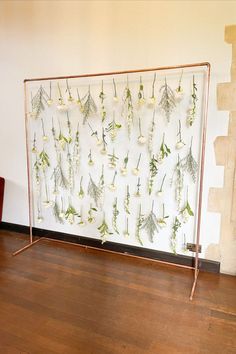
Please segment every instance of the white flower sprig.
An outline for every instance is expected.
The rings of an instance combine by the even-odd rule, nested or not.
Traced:
[[[37,154],[36,141],[36,133],[34,133],[33,146],[31,150],[32,153]]]
[[[102,193],[102,191],[99,185],[100,184],[96,185],[92,178],[90,174],[89,173],[90,178],[88,186],[88,188],[87,192],[90,197],[94,200],[96,207],[98,207],[98,205],[101,199]]]
[[[63,197],[61,197],[61,205],[59,217],[62,219],[66,218],[65,217],[65,215],[64,204]]]
[[[177,254],[177,236],[178,230],[179,230],[181,226],[181,222],[179,221],[178,217],[175,217],[174,222],[172,228],[172,232],[170,240],[170,245],[171,249],[174,254]]]
[[[67,111],[68,107],[67,106],[64,102],[61,90],[59,83],[57,83],[58,93],[59,95],[57,109],[60,111]]]
[[[138,177],[138,179],[136,187],[137,187],[136,191],[134,195],[137,197],[140,197],[141,196],[140,189],[141,185],[140,181],[140,177]]]
[[[67,155],[68,171],[68,179],[70,191],[71,191],[71,193],[74,188],[74,175],[73,162],[72,155],[71,155],[69,146],[67,144]]]
[[[123,166],[120,170],[120,171],[123,176],[127,175],[127,166],[129,158],[129,151],[128,151],[126,156],[125,157],[123,161]]]
[[[108,237],[114,233],[110,232],[109,228],[106,221],[105,214],[104,212],[103,217],[103,219],[101,224],[98,228],[101,238],[102,242],[102,245],[105,241],[106,243],[107,237]]]
[[[138,175],[140,171],[139,167],[142,155],[142,153],[140,153],[139,156],[137,163],[135,168],[132,169],[132,173],[136,176]]]
[[[108,166],[113,169],[116,168],[117,164],[117,163],[119,159],[115,154],[115,151],[114,148],[112,154],[108,154],[109,159],[109,163]]]
[[[136,224],[136,230],[135,234],[136,238],[141,245],[143,246],[143,243],[141,237],[141,230],[144,219],[144,216],[142,214],[141,205],[140,203],[139,210],[139,211]]]
[[[102,192],[103,195],[104,193],[105,184],[104,175],[104,165],[102,165],[102,169],[99,181],[99,187]]]
[[[78,196],[81,200],[83,198],[85,194],[83,188],[82,181],[83,183],[83,176],[81,176],[80,181],[80,188],[78,194]]]
[[[124,208],[126,213],[129,214],[130,214],[130,198],[129,185],[127,185],[126,189],[126,193],[124,201]]]
[[[157,73],[154,73],[154,76],[152,84],[152,92],[151,96],[148,101],[148,105],[151,109],[152,108],[154,107],[156,102],[155,91],[156,74]]]
[[[115,171],[114,174],[112,181],[112,183],[108,186],[111,191],[115,191],[116,189],[115,181],[117,173],[117,171]]]
[[[90,222],[90,224],[95,222],[95,218],[93,214],[93,212],[97,212],[97,209],[93,207],[91,203],[90,202],[90,207],[88,211],[88,215],[87,220],[89,224]]]
[[[80,219],[79,223],[77,224],[82,227],[86,225],[86,223],[83,217],[83,207],[81,204],[80,212],[80,216],[79,214]]]
[[[106,132],[109,132],[110,133],[110,137],[113,142],[114,142],[116,137],[117,137],[117,133],[122,126],[122,125],[116,122],[115,119],[115,115],[113,111],[113,120],[109,123],[107,129],[106,127]]]
[[[193,74],[192,86],[191,103],[189,108],[187,112],[187,125],[192,126],[196,118],[197,102],[198,98],[197,97],[197,86],[195,82],[195,78]]]
[[[138,95],[138,105],[141,106],[145,103],[144,88],[144,86],[142,80],[142,76],[140,76],[139,88]]]
[[[106,109],[105,108],[104,101],[106,97],[105,93],[104,92],[103,79],[101,85],[101,90],[99,94],[100,103],[101,107],[100,106],[101,113],[102,123],[103,123],[107,115]]]
[[[117,197],[116,197],[113,203],[113,209],[112,224],[114,230],[118,235],[119,233],[119,231],[117,225],[117,218],[119,214],[119,211],[117,205]]]
[[[41,166],[39,161],[38,158],[37,154],[36,153],[33,169],[35,172],[35,181],[37,188],[38,193],[40,191],[41,179],[40,172],[40,168]]]
[[[106,137],[104,128],[102,128],[102,148],[100,152],[101,152],[101,154],[105,155],[107,153],[107,149],[106,146],[107,148],[107,143],[105,139]]]
[[[139,116],[139,135],[137,139],[139,144],[142,145],[146,143],[146,139],[144,135],[143,137],[141,126],[141,121]]]
[[[113,99],[114,103],[117,103],[119,100],[117,93],[116,82],[115,84],[115,80],[113,77]]]
[[[54,187],[53,192],[52,192],[55,196],[59,194],[58,186],[58,182],[56,176],[56,171],[55,173],[56,168],[54,168],[52,177],[50,178],[52,179],[53,176],[54,180]]]
[[[163,189],[164,183],[166,176],[166,174],[165,174],[162,179],[162,180],[159,190],[158,189],[157,194],[160,198],[163,194]]]
[[[92,137],[94,136],[95,137],[97,141],[97,145],[101,145],[103,142],[103,140],[98,138],[98,132],[93,130],[93,129],[90,123],[88,121],[88,125],[92,133],[91,136]]]
[[[158,163],[157,159],[155,159],[154,155],[153,155],[149,163],[149,175],[148,186],[148,190],[149,196],[152,192],[154,181],[154,179],[158,172],[157,161]]]
[[[184,91],[183,93],[182,82],[183,71],[182,69],[180,76],[179,83],[178,81],[178,86],[175,91],[175,99],[176,103],[182,102],[180,101],[183,99]]]
[[[58,119],[59,130],[60,128],[59,133],[59,135],[57,139],[56,139],[59,145],[62,150],[65,150],[66,145],[68,142],[67,137],[66,137],[62,134],[61,125],[60,127],[60,122]]]
[[[184,171],[180,162],[180,159],[178,154],[178,160],[173,173],[171,180],[171,187],[175,178],[175,199],[177,203],[177,208],[179,211],[182,198],[182,194],[184,183]]]
[[[181,166],[183,169],[183,170],[188,172],[192,178],[193,182],[195,183],[197,178],[198,166],[197,162],[196,161],[193,156],[192,151],[192,143],[193,139],[192,137],[190,147],[187,156],[180,161]]]
[[[130,236],[129,229],[129,220],[127,216],[126,219],[126,228],[124,232],[124,237],[127,238]]]
[[[46,172],[44,171],[43,170],[44,180],[45,194],[46,198],[43,202],[44,207],[47,208],[51,207],[53,203],[50,200],[48,187],[47,180]]]
[[[83,112],[82,110],[83,118],[83,124],[85,124],[90,116],[95,115],[97,111],[97,107],[93,98],[90,91],[90,86],[89,86],[87,94],[84,96],[83,101]]]
[[[181,125],[181,121],[179,119],[178,130],[177,135],[177,139],[178,139],[176,144],[175,146],[177,150],[178,148],[178,150],[183,148],[186,144],[185,143],[182,139]]]
[[[40,198],[38,198],[37,205],[37,223],[42,223],[43,219],[41,208]]]
[[[78,216],[79,216],[76,210],[71,203],[72,202],[69,202],[68,207],[65,213],[65,218],[71,225],[74,224],[75,220],[75,217]]]
[[[50,166],[50,162],[49,157],[45,150],[44,149],[40,152],[39,157],[39,165],[42,169],[44,171]]]
[[[131,130],[131,125],[133,124],[134,112],[133,106],[132,97],[131,91],[129,87],[128,76],[127,78],[127,84],[124,92],[124,96],[123,101],[124,103],[122,115],[126,115],[125,116],[127,122],[128,136],[130,140]]]
[[[48,141],[48,137],[45,132],[45,130],[43,118],[41,118],[42,132],[43,133],[42,138],[43,142],[47,142]]]
[[[69,103],[72,103],[74,100],[73,96],[72,98],[71,88],[69,86],[68,79],[66,79],[66,87],[67,87],[66,91],[68,94],[68,98],[67,99]]]
[[[173,91],[170,87],[171,86],[168,86],[166,78],[165,77],[165,82],[163,86],[161,86],[160,91],[162,94],[159,104],[164,112],[168,123],[170,121],[170,117],[176,105],[174,92]]]
[[[170,148],[169,148],[165,142],[165,133],[163,133],[163,137],[159,152],[157,158],[157,160],[158,164],[162,164],[165,158],[168,157],[168,156],[171,152]]]
[[[159,227],[156,215],[155,215],[153,210],[154,208],[154,200],[152,203],[152,207],[151,211],[147,216],[147,217],[143,219],[142,226],[141,228],[144,228],[148,235],[151,242],[155,241],[154,240],[154,234],[159,232]]]
[[[188,200],[188,187],[187,190],[187,196],[185,204],[183,208],[180,212],[181,215],[183,219],[184,224],[185,223],[187,223],[189,219],[189,217],[193,217],[194,215],[194,214]]]
[[[80,95],[77,87],[77,97],[76,104],[77,104],[79,108],[81,113],[83,113],[84,108],[83,105],[82,101],[80,97]]]
[[[46,96],[48,96],[47,101],[48,106],[51,106],[53,104],[52,93],[52,83],[50,80],[49,87],[49,95]]]
[[[166,227],[167,225],[167,219],[170,217],[167,215],[165,215],[165,206],[163,202],[163,210],[162,217],[157,219],[157,222],[158,224],[161,229]]]
[[[155,128],[155,109],[153,112],[153,118],[151,124],[151,126],[148,133],[148,150],[151,157],[153,153],[153,139]]]
[[[93,166],[94,164],[94,162],[92,158],[92,155],[91,148],[88,155],[88,164],[89,166]]]

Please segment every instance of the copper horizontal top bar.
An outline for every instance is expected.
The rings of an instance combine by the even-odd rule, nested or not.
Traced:
[[[28,82],[41,81],[55,80],[68,79],[80,78],[93,77],[104,76],[119,75],[124,74],[139,73],[143,72],[160,71],[177,69],[181,69],[195,67],[201,67],[206,66],[209,70],[210,66],[210,62],[203,62],[201,63],[185,64],[172,66],[168,66],[153,68],[145,69],[131,70],[112,72],[100,73],[92,74],[72,75],[66,76],[46,77],[36,78],[26,79],[25,78],[24,83]]]

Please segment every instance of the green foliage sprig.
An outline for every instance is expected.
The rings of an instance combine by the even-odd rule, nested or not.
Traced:
[[[151,126],[148,133],[148,150],[151,157],[153,153],[153,138],[156,124],[155,123],[155,109],[153,112],[153,118],[151,124]]]
[[[151,194],[153,189],[154,179],[158,172],[158,168],[157,163],[158,163],[157,159],[155,159],[154,155],[153,155],[149,163],[149,174],[148,189],[149,195]]]
[[[53,175],[52,173],[51,180],[53,177],[56,182],[56,184],[64,189],[68,189],[69,187],[69,182],[66,177],[63,171],[61,161],[61,155],[59,155],[58,160],[58,162],[56,168],[54,168]]]
[[[41,85],[35,95],[31,98],[32,111],[31,114],[30,114],[32,118],[36,118],[36,120],[45,109],[45,102],[47,105],[47,94],[46,92],[42,86]]]
[[[173,175],[171,179],[171,187],[175,179],[175,199],[177,203],[177,206],[178,210],[179,210],[182,199],[182,194],[184,183],[184,171],[180,162],[180,159],[178,154],[178,160],[174,170]]]
[[[194,214],[191,207],[189,202],[188,199],[188,187],[187,189],[187,196],[186,200],[187,199],[183,208],[180,212],[181,215],[183,219],[184,224],[185,223],[187,223],[189,219],[189,217],[193,217],[194,215]]]
[[[80,145],[79,128],[79,124],[78,122],[77,129],[75,134],[75,138],[73,152],[73,160],[75,167],[75,172],[77,173],[79,172],[80,158]]]
[[[87,219],[90,224],[95,222],[95,218],[93,214],[93,212],[97,212],[97,209],[92,206],[92,204],[90,204],[90,207],[88,211],[88,217]]]
[[[176,103],[179,103],[183,98],[183,96],[184,92],[183,94],[182,81],[183,71],[182,69],[180,76],[179,83],[178,81],[178,86],[175,91],[175,99]]]
[[[106,243],[107,237],[108,237],[114,233],[110,232],[110,231],[105,218],[105,212],[103,215],[103,219],[101,224],[98,228],[98,230],[99,230],[102,242],[102,245],[105,241]]]
[[[175,144],[176,149],[180,149],[184,147],[186,145],[182,138],[181,125],[181,121],[179,120],[178,128],[177,137],[177,141],[176,146]]]
[[[142,80],[142,77],[140,76],[139,88],[138,95],[138,103],[139,105],[143,105],[145,102],[144,87]]]
[[[129,151],[128,151],[126,156],[125,157],[123,161],[123,165],[121,169],[120,170],[120,171],[123,176],[127,175],[127,167],[129,159]]]
[[[107,129],[106,127],[106,131],[110,133],[111,140],[114,141],[117,136],[117,134],[118,130],[123,126],[115,121],[115,116],[113,111],[113,120],[109,123]]]
[[[58,223],[63,224],[64,222],[63,217],[62,219],[61,215],[62,217],[60,209],[58,202],[56,197],[55,200],[53,208],[53,214],[55,218],[56,222],[60,222]]]
[[[168,157],[168,156],[171,152],[170,148],[169,148],[165,142],[165,133],[163,133],[163,137],[159,152],[157,158],[157,160],[158,164],[162,164],[165,158]]]
[[[131,131],[131,127],[133,123],[134,114],[134,110],[133,106],[132,97],[131,91],[129,87],[128,76],[127,79],[127,84],[124,93],[124,99],[123,97],[124,104],[123,111],[123,115],[125,115],[126,121],[127,122],[128,136],[130,139]]]
[[[44,171],[50,166],[50,162],[48,154],[46,153],[44,149],[40,152],[39,157],[39,165],[42,169]]]
[[[162,179],[162,180],[159,190],[158,189],[157,194],[160,198],[162,196],[163,192],[163,187],[166,176],[166,174],[165,174]]]
[[[86,194],[84,192],[82,182],[83,184],[83,176],[81,176],[80,181],[80,186],[78,194],[78,196],[81,200],[84,196]]]
[[[75,221],[75,217],[78,216],[79,216],[76,210],[71,203],[69,203],[68,207],[65,213],[65,218],[71,225],[74,224]]]

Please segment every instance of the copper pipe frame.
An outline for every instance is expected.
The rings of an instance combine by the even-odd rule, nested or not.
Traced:
[[[33,225],[32,214],[32,207],[33,209],[31,186],[30,159],[30,152],[28,140],[29,135],[28,128],[28,121],[27,123],[28,116],[27,101],[26,86],[27,82],[57,80],[68,79],[92,77],[117,75],[137,73],[180,69],[189,68],[206,67],[206,73],[204,89],[204,94],[203,121],[201,135],[201,142],[202,146],[201,150],[200,177],[198,197],[197,229],[196,236],[196,245],[195,262],[193,267],[157,260],[126,254],[125,255],[130,257],[147,259],[153,261],[163,264],[187,269],[194,270],[194,278],[189,299],[192,300],[195,292],[199,273],[199,250],[201,226],[202,200],[205,155],[206,137],[207,118],[208,108],[209,90],[210,78],[210,63],[206,62],[199,63],[169,66],[147,69],[131,70],[114,72],[91,74],[75,75],[65,76],[33,78],[24,80],[24,93],[25,125],[26,140],[27,160],[28,197],[29,214],[30,238],[29,244],[13,253],[13,257],[21,253],[37,243],[41,240],[48,240],[88,248],[100,250],[100,249],[94,247],[81,245],[65,241],[51,239],[43,237],[33,242],[32,223]],[[123,255],[122,253],[106,250],[101,250],[110,253],[117,253]]]

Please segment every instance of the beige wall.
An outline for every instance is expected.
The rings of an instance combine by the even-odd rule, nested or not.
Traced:
[[[23,79],[28,77],[78,74],[91,72],[130,69],[203,61],[209,61],[212,65],[212,79],[211,83],[207,149],[206,157],[207,161],[203,206],[202,242],[204,254],[208,246],[219,242],[220,222],[220,214],[207,212],[207,195],[210,186],[221,187],[223,180],[223,167],[216,167],[213,145],[216,136],[227,134],[228,112],[218,112],[216,105],[216,83],[229,81],[231,58],[231,47],[224,42],[224,26],[236,22],[236,1],[0,1],[0,95],[1,99],[0,112],[1,128],[0,151],[0,174],[7,178],[5,205],[3,219],[8,222],[27,224],[26,168],[23,117]],[[223,272],[236,273],[235,264],[230,264]],[[222,254],[217,254],[216,258],[220,260]]]

